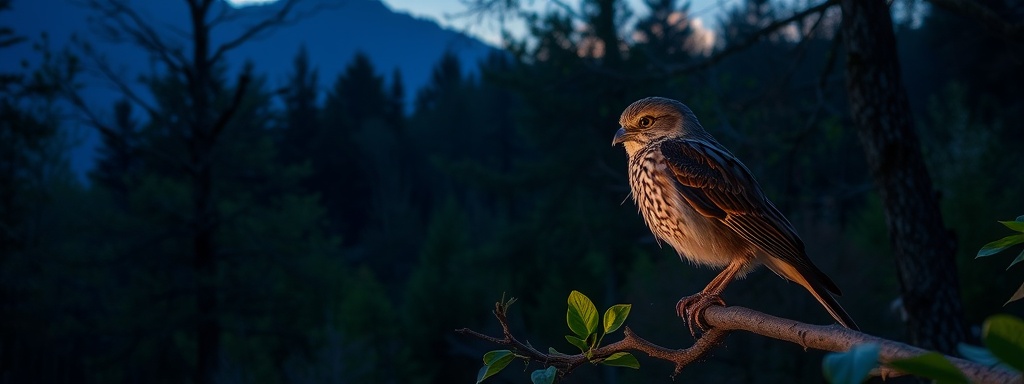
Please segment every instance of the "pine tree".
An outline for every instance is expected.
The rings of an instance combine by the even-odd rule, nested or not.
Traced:
[[[68,146],[64,140],[61,110],[55,106],[56,92],[62,82],[75,83],[80,70],[67,56],[51,54],[45,37],[38,45],[43,51],[41,63],[36,66],[27,66],[11,72],[0,71],[0,315],[0,370],[5,381],[20,382],[39,382],[78,381],[84,372],[77,354],[81,352],[79,340],[69,337],[66,307],[63,302],[81,298],[81,294],[55,284],[68,281],[53,278],[63,270],[59,265],[71,256],[57,251],[62,238],[54,227],[55,206],[64,199],[66,190],[73,197],[78,188],[77,180],[73,178],[65,157]],[[6,48],[25,43],[29,40],[7,26],[0,25],[0,56],[13,60]],[[0,0],[0,14],[12,10],[11,0]]]
[[[138,129],[139,124],[132,115],[132,104],[125,100],[120,100],[114,106],[114,120],[110,130],[101,130],[101,145],[98,150],[98,158],[96,162],[96,168],[90,172],[90,176],[93,181],[109,189],[124,203],[124,199],[132,183],[129,179],[142,165],[138,147],[140,140]]]
[[[689,3],[681,7],[677,7],[676,0],[648,0],[646,4],[649,12],[648,16],[638,21],[635,28],[638,35],[638,41],[630,49],[641,55],[640,60],[648,59],[656,66],[664,67],[670,65],[678,66],[685,63],[701,51],[701,42],[694,38],[690,19],[688,15]]]
[[[127,286],[108,299],[114,303],[101,313],[117,320],[100,323],[118,348],[104,359],[127,359],[126,369],[108,368],[98,374],[130,381],[149,376],[165,380],[207,383],[242,364],[251,370],[275,365],[273,361],[258,361],[294,341],[281,337],[250,337],[250,332],[262,332],[282,324],[294,324],[299,329],[312,326],[319,315],[300,311],[277,299],[313,271],[328,271],[332,268],[303,265],[331,250],[329,238],[320,232],[316,198],[285,192],[300,179],[304,171],[276,165],[271,128],[275,119],[262,84],[248,65],[239,72],[236,82],[229,79],[225,55],[253,37],[293,18],[297,1],[289,0],[275,4],[275,12],[219,45],[210,36],[239,10],[215,0],[192,0],[181,2],[188,12],[187,34],[168,33],[132,6],[116,0],[91,0],[83,3],[104,18],[98,19],[105,37],[125,39],[153,56],[161,64],[143,80],[152,102],[135,94],[122,78],[111,76],[146,113],[139,150],[144,169],[118,217],[95,226],[107,241],[93,250],[92,257],[119,266],[104,287]],[[279,282],[267,287],[265,279],[272,271]],[[289,337],[302,338],[304,334],[291,327]],[[93,124],[101,127],[105,123],[94,117]],[[86,55],[99,55],[95,51],[83,50]],[[137,347],[136,353],[122,354]]]
[[[405,88],[400,71],[397,67],[392,74],[390,88],[388,93],[387,110],[384,112],[387,119],[387,124],[393,127],[398,131],[405,131]]]
[[[423,112],[437,108],[442,98],[446,95],[452,95],[456,94],[463,81],[463,75],[460,62],[457,56],[453,53],[449,51],[444,54],[441,59],[432,72],[430,82],[416,94],[416,109],[417,113]]]
[[[281,135],[281,156],[284,161],[297,163],[308,160],[320,130],[320,109],[318,105],[319,92],[318,87],[318,71],[310,66],[308,51],[305,46],[301,46],[293,62],[293,69],[290,75],[285,95],[286,124]]]

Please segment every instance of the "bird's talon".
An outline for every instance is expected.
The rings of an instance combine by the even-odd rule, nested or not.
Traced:
[[[703,316],[704,312],[709,306],[713,305],[726,306],[725,302],[718,295],[701,292],[695,295],[686,297],[680,299],[676,307],[677,315],[687,322],[692,337],[696,337],[696,329],[699,329],[701,333],[705,333],[711,328],[707,323]]]

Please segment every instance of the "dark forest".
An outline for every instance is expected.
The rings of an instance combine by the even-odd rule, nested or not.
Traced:
[[[1013,233],[999,223],[1024,215],[1024,93],[1024,3],[1014,0],[865,1],[888,7],[882,25],[895,33],[894,54],[866,52],[897,64],[897,79],[878,85],[849,77],[875,64],[848,59],[863,49],[840,2],[744,0],[729,8],[713,28],[717,42],[710,47],[690,22],[686,1],[646,0],[639,10],[617,0],[582,0],[580,6],[533,11],[516,1],[465,1],[468,17],[523,19],[529,24],[528,36],[512,37],[480,63],[464,63],[451,53],[435,64],[427,87],[407,90],[398,71],[377,68],[370,57],[359,53],[346,62],[313,62],[302,47],[274,47],[295,59],[284,87],[270,81],[258,62],[228,63],[224,45],[210,43],[211,24],[231,22],[229,7],[215,0],[177,0],[191,14],[184,50],[164,45],[178,31],[151,24],[125,0],[84,0],[77,5],[97,16],[105,36],[131,42],[157,63],[141,79],[124,79],[92,59],[88,42],[42,49],[40,64],[0,75],[0,383],[473,383],[484,353],[498,347],[454,331],[462,327],[499,335],[491,310],[504,295],[519,299],[509,314],[518,336],[540,349],[567,350],[566,297],[572,289],[585,293],[602,309],[617,303],[633,304],[627,326],[660,345],[681,349],[694,341],[674,310],[678,298],[699,291],[718,271],[692,266],[654,238],[631,202],[623,149],[609,146],[623,108],[645,96],[663,96],[686,102],[706,129],[741,159],[802,237],[811,259],[844,289],[840,301],[867,333],[956,355],[958,343],[978,344],[983,320],[997,313],[1024,314],[1023,302],[1007,302],[1024,280],[1024,266],[1008,267],[1021,248],[977,259],[981,246]],[[685,368],[675,381],[741,383],[822,382],[822,352],[751,334],[736,333],[707,358]],[[827,324],[833,321],[804,289],[760,268],[724,291],[725,302],[801,322]],[[639,355],[641,370],[584,366],[564,378],[571,383],[670,382],[671,364]],[[102,137],[94,168],[82,177],[70,168],[70,126],[84,126]],[[121,99],[99,110],[83,101],[82,77],[98,74],[123,85]],[[284,0],[254,30],[271,33],[318,9],[308,1]],[[873,148],[871,126],[882,136],[900,129],[877,121],[900,121],[910,134],[894,139],[912,155],[883,160],[888,148]],[[887,88],[904,96],[906,108],[875,109],[865,89]],[[487,382],[526,382],[538,365],[515,364]],[[39,41],[0,24],[0,49]],[[338,78],[321,79],[318,70],[344,67]],[[17,12],[18,0],[0,0],[0,12]]]

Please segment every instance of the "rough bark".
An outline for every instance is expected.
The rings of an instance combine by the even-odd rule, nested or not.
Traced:
[[[911,343],[950,354],[967,336],[954,257],[956,242],[951,232],[944,226],[936,194],[924,163],[906,92],[902,84],[891,17],[885,0],[841,0],[843,14],[842,33],[847,49],[846,85],[852,114],[871,174],[883,203],[905,310],[908,316],[908,329]]]
[[[866,334],[834,324],[828,326],[807,324],[792,320],[773,316],[746,308],[733,306],[728,307],[714,306],[707,307],[702,316],[711,329],[696,340],[692,346],[680,349],[668,348],[653,343],[637,335],[629,327],[625,327],[623,339],[576,355],[558,354],[546,354],[519,340],[514,336],[507,319],[508,303],[498,302],[493,312],[502,329],[502,337],[493,337],[464,328],[455,331],[506,347],[526,359],[538,362],[543,366],[552,366],[559,370],[558,377],[564,377],[577,368],[594,361],[599,361],[621,352],[641,352],[653,358],[670,362],[674,364],[673,379],[684,368],[704,359],[724,342],[729,333],[740,330],[796,344],[805,348],[836,352],[845,352],[858,345],[875,344],[879,346],[878,365],[869,375],[884,378],[906,375],[887,365],[894,361],[921,355],[928,351],[901,343]],[[949,356],[944,357],[972,383],[1024,384],[1024,377],[1015,371]]]

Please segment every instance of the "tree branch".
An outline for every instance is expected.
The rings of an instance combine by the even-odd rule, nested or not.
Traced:
[[[726,58],[742,51],[755,44],[765,37],[780,30],[792,23],[816,14],[820,14],[837,5],[839,0],[827,0],[822,3],[794,14],[784,19],[775,21],[770,24],[751,34],[741,41],[715,53],[703,60],[693,63],[677,65],[660,65],[652,70],[640,75],[628,75],[596,65],[590,66],[591,71],[620,80],[641,81],[650,81],[659,80],[669,77],[685,75],[706,69],[717,64]]]
[[[741,51],[753,45],[765,37],[796,21],[801,20],[811,15],[821,13],[825,11],[829,8],[838,4],[838,0],[828,0],[820,4],[794,14],[787,18],[775,21],[747,37],[742,41],[714,54],[705,60],[694,64],[667,68],[665,75],[672,76],[694,72],[711,66],[718,63],[725,58]]]
[[[238,36],[220,45],[211,56],[210,62],[215,63],[227,52],[236,48],[260,33],[265,31],[276,25],[283,23],[292,10],[296,3],[296,0],[287,0],[275,14],[249,27]],[[215,25],[208,25],[212,28]]]
[[[141,15],[137,11],[120,1],[111,0],[107,1],[93,0],[76,2],[84,7],[92,8],[101,14],[104,18],[96,23],[102,36],[112,41],[123,41],[135,44],[157,57],[173,72],[181,72],[183,68],[187,67],[187,60],[182,54],[180,48],[174,47],[162,38],[153,26]],[[128,39],[121,38],[120,33],[125,33],[129,35]]]
[[[503,329],[503,338],[497,338],[482,334],[466,328],[455,330],[461,334],[465,334],[510,348],[517,354],[541,363],[547,366],[555,366],[559,371],[561,376],[567,374],[584,363],[600,361],[618,352],[634,351],[643,352],[654,358],[669,361],[675,363],[674,377],[687,365],[709,353],[713,347],[722,342],[729,331],[714,329],[705,334],[690,347],[685,349],[669,349],[650,342],[636,335],[629,327],[625,327],[624,332],[625,337],[621,340],[592,350],[589,357],[585,354],[569,355],[556,353],[552,354],[546,354],[539,351],[530,345],[522,343],[513,336],[508,323],[506,313],[507,306],[496,303],[494,314]]]
[[[834,324],[826,326],[807,324],[766,314],[746,308],[733,306],[727,307],[711,306],[704,311],[704,318],[711,329],[705,333],[689,348],[671,349],[654,344],[638,336],[629,327],[624,328],[625,337],[620,341],[592,350],[589,357],[585,354],[570,355],[542,353],[530,345],[522,343],[513,336],[508,323],[506,313],[507,307],[497,302],[494,313],[502,328],[503,337],[493,337],[464,328],[455,331],[461,334],[470,335],[508,348],[518,355],[545,365],[557,367],[560,375],[565,375],[584,363],[597,362],[615,353],[631,351],[643,352],[654,358],[675,363],[674,377],[687,365],[705,356],[732,331],[745,331],[767,337],[790,342],[808,348],[842,353],[859,344],[874,343],[880,345],[879,362],[883,364],[899,359],[920,355],[929,351],[902,343],[851,330]],[[945,356],[973,383],[1024,383],[1021,376],[1006,370],[953,357]],[[883,365],[872,371],[872,375],[886,378],[903,374]]]
[[[54,78],[60,80],[55,82],[57,86],[57,92],[64,97],[81,115],[83,122],[94,127],[102,135],[117,140],[124,139],[107,124],[103,120],[88,104],[77,88],[76,84],[69,78]],[[97,57],[93,57],[96,61],[102,73],[110,79],[127,98],[141,107],[149,114],[150,118],[155,119],[158,115],[155,109],[149,106],[122,81],[108,65]],[[165,161],[169,164],[175,164],[173,157],[154,148],[149,148],[145,151],[158,159]],[[188,167],[182,166],[182,170],[189,172]],[[53,73],[56,70],[51,68],[49,72]]]
[[[880,345],[879,361],[883,363],[919,355],[930,351],[902,343],[851,330],[837,325],[824,326],[807,324],[766,314],[746,308],[734,307],[711,307],[706,310],[705,317],[709,325],[729,330],[741,330],[797,344],[803,347],[835,352],[845,352],[855,345],[873,343]],[[945,356],[950,362],[963,372],[972,383],[1024,383],[1021,376],[1005,370],[950,356]]]
[[[332,4],[320,3],[304,12],[298,13],[295,9],[300,0],[285,0],[273,14],[248,27],[237,36],[218,46],[210,58],[210,63],[216,63],[228,52],[237,48],[258,35],[269,30],[274,27],[291,24],[323,10],[342,6],[344,2],[340,2]],[[230,12],[224,11],[206,24],[212,29],[219,24],[234,19]],[[242,12],[237,9],[231,12]]]
[[[212,127],[210,137],[213,138],[217,138],[227,125],[241,105],[251,80],[251,75],[245,72],[240,75],[231,104],[222,112]]]

